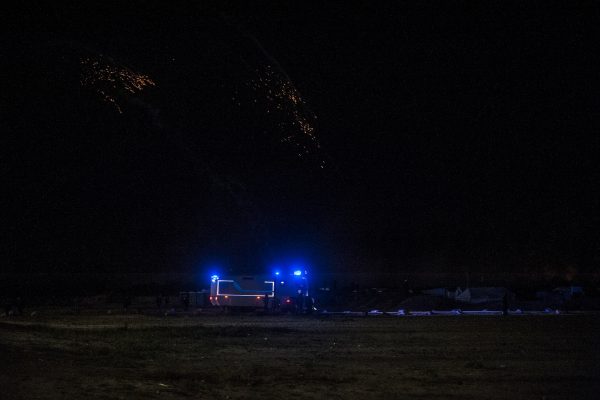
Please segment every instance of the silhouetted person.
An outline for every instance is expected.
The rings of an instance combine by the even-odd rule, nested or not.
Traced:
[[[312,314],[314,310],[315,300],[313,297],[307,297],[307,312],[308,314]]]
[[[80,314],[81,310],[81,307],[82,299],[78,296],[77,295],[74,299],[74,313],[76,314]]]
[[[9,316],[11,311],[12,307],[10,299],[6,298],[7,299],[3,299],[3,305],[5,312],[6,316]]]
[[[21,297],[17,297],[16,302],[16,308],[18,315],[23,315],[23,301]]]
[[[298,293],[296,297],[296,311],[298,314],[302,313],[304,305],[304,298],[303,294],[301,290],[298,290]]]
[[[127,312],[131,304],[131,297],[130,295],[126,295],[124,298],[123,305],[124,310]]]
[[[189,307],[190,300],[189,293],[185,293],[182,300],[184,308],[184,311],[187,311]]]
[[[265,294],[263,298],[264,308],[265,315],[267,312],[268,314],[269,306],[269,299],[268,294]]]

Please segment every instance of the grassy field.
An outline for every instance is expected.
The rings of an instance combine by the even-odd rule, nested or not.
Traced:
[[[378,398],[545,399],[600,398],[600,316],[432,317],[370,317],[366,318],[270,316],[234,316],[156,317],[137,315],[62,315],[58,312],[41,312],[37,317],[0,318],[0,399],[176,399],[180,398],[213,399],[321,399]]]

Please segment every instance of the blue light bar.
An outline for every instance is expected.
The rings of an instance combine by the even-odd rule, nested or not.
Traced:
[[[300,276],[302,273],[302,271],[300,270],[296,270],[292,273],[296,276]]]
[[[216,282],[219,278],[219,276],[217,275],[212,275],[211,277],[211,281],[214,282]]]

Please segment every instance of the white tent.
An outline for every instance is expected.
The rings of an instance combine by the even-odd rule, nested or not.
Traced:
[[[505,288],[501,287],[475,287],[473,288],[468,288],[463,291],[457,291],[455,298],[456,302],[457,301],[474,304],[486,303],[489,302],[502,301],[505,295],[509,291]]]

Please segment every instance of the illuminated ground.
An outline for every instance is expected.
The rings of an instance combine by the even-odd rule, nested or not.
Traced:
[[[0,385],[3,399],[150,398],[281,399],[416,398],[450,398],[539,399],[594,398],[600,389],[600,316],[428,317],[385,317],[347,318],[232,316],[159,317],[133,315],[96,315],[72,316],[41,311],[36,317],[0,318]]]

